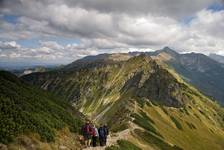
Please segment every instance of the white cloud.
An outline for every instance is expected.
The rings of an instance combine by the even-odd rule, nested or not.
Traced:
[[[0,49],[4,50],[13,49],[20,48],[21,46],[14,41],[8,41],[4,42],[0,41]]]
[[[47,60],[52,59],[57,60],[58,58],[66,60],[76,59],[89,54],[96,54],[104,52],[124,52],[136,50],[142,51],[162,48],[164,46],[169,46],[181,52],[188,52],[192,51],[206,53],[215,52],[222,54],[224,50],[224,11],[214,11],[205,9],[210,4],[215,1],[209,0],[191,0],[187,1],[171,0],[173,1],[161,0],[156,1],[148,0],[137,0],[129,1],[125,0],[121,1],[115,0],[65,0],[60,1],[46,0],[41,1],[25,0],[16,0],[13,4],[9,1],[4,1],[5,7],[0,10],[1,14],[18,15],[17,24],[7,22],[3,19],[3,15],[0,16],[0,23],[1,27],[0,36],[0,40],[9,42],[0,42],[0,56],[9,56],[10,58],[23,57],[35,58]],[[41,39],[39,47],[33,48],[28,48],[20,46],[15,42],[18,40],[32,38]],[[80,41],[80,43],[74,43],[61,45],[54,41],[52,37],[64,37]],[[195,17],[185,25],[179,20],[191,16]]]
[[[220,11],[216,12],[215,11],[207,10],[204,9],[196,14],[196,17],[190,22],[189,26],[185,27],[183,27],[182,32],[182,39],[174,41],[175,42],[171,44],[178,49],[182,49],[182,50],[187,52],[191,51],[203,53],[207,54],[212,53],[216,53],[220,51],[224,51],[224,32],[223,34],[224,28],[224,23],[223,25],[224,19],[224,11]]]
[[[63,46],[54,41],[39,41],[41,47],[46,47],[52,49],[58,50],[62,50],[65,48]]]
[[[76,44],[70,44],[63,46],[54,41],[40,41],[39,43],[39,47],[35,48],[29,48],[23,47],[17,44],[15,41],[5,42],[0,41],[0,50],[2,47],[5,51],[0,51],[0,58],[9,59],[22,59],[43,61],[48,62],[52,62],[56,61],[62,63],[67,63],[73,61],[74,59],[78,59],[84,56],[91,55],[95,55],[99,53],[96,49],[92,48],[87,48],[83,49]]]

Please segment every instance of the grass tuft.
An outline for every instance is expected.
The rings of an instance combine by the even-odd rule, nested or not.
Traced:
[[[141,149],[132,143],[128,141],[124,140],[118,140],[117,143],[117,145],[114,145],[106,148],[105,150],[141,150]]]

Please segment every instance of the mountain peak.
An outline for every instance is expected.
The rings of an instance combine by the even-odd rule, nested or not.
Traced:
[[[141,61],[149,62],[152,61],[152,58],[146,54],[144,53],[142,53],[137,56],[132,57],[131,59],[137,59]]]
[[[172,55],[178,55],[178,53],[174,50],[169,47],[165,46],[167,47],[165,47],[160,51],[168,53]]]
[[[170,47],[166,46],[162,49],[165,50],[172,50]]]

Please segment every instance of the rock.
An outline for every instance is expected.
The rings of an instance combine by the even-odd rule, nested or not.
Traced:
[[[61,145],[59,146],[59,150],[64,150],[69,149],[65,146]]]
[[[7,146],[3,144],[0,144],[0,150],[8,150]]]

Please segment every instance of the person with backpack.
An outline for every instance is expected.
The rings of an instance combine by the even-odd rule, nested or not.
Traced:
[[[99,136],[98,130],[95,126],[94,124],[93,126],[92,139],[92,143],[93,147],[96,147],[97,145],[97,140]]]
[[[100,146],[105,146],[106,143],[105,142],[106,133],[105,130],[102,125],[101,125],[98,130],[99,136]]]
[[[86,147],[90,147],[91,145],[91,140],[93,132],[93,129],[89,120],[87,120],[85,124],[82,128],[82,134],[84,138],[84,142]]]
[[[106,146],[107,143],[107,137],[109,134],[109,129],[106,123],[103,127],[105,133],[105,137],[104,142]]]

